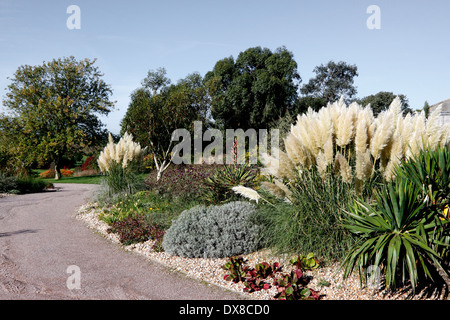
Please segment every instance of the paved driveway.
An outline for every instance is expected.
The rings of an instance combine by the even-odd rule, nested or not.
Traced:
[[[238,299],[242,296],[215,287],[203,284],[175,272],[171,272],[165,267],[156,263],[151,263],[138,256],[124,250],[91,231],[80,221],[74,218],[76,208],[83,204],[98,186],[78,184],[55,184],[59,191],[0,198],[0,299],[159,299],[181,300],[188,299],[200,300]]]

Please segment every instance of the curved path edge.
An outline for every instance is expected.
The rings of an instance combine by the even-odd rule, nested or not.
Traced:
[[[85,184],[55,184],[56,191],[0,198],[0,299],[5,300],[35,299],[42,300],[64,300],[68,299],[93,300],[132,300],[136,299],[151,300],[231,300],[244,299],[243,295],[223,289],[217,286],[203,283],[178,272],[172,271],[161,263],[150,261],[139,255],[127,251],[96,233],[75,217],[77,209],[90,200],[98,186]]]

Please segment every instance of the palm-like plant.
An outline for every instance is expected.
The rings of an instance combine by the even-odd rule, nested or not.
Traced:
[[[403,283],[409,280],[414,291],[421,276],[427,276],[432,278],[432,269],[438,272],[442,270],[441,261],[441,256],[432,248],[439,240],[437,235],[442,236],[443,225],[447,223],[447,220],[442,221],[434,211],[427,207],[425,202],[418,201],[422,188],[410,180],[399,177],[386,184],[385,188],[376,193],[376,203],[372,205],[357,201],[349,211],[344,226],[359,236],[359,239],[343,260],[344,278],[348,277],[357,266],[362,284],[367,282],[367,270],[369,266],[378,267],[385,275],[387,288],[395,289],[399,283],[399,279]]]
[[[445,207],[449,204],[450,200],[450,143],[443,147],[438,146],[432,151],[422,150],[417,156],[413,156],[411,161],[404,161],[401,167],[397,169],[397,174],[414,182],[415,184],[423,189],[421,197],[427,204],[427,206],[435,206],[439,212],[443,212]]]

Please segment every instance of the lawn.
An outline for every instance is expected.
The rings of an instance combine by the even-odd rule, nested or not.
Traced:
[[[41,179],[43,180],[50,183],[67,183],[88,184],[100,184],[103,176],[101,175],[93,175],[93,176],[71,177],[62,177],[58,180],[52,179]],[[37,177],[41,172],[43,172],[47,170],[39,169],[38,169],[33,170],[33,171]],[[142,174],[141,173],[142,177],[146,177],[149,174]]]

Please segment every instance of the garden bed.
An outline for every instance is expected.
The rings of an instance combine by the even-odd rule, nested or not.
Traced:
[[[152,248],[155,241],[151,240],[141,243],[124,246],[120,243],[119,238],[116,234],[107,232],[109,226],[99,219],[100,211],[95,203],[89,203],[79,208],[76,218],[86,223],[88,227],[101,234],[110,241],[120,245],[126,250],[136,253],[148,259],[162,264],[172,269],[183,273],[190,277],[203,281],[243,294],[250,299],[271,300],[276,293],[276,288],[272,285],[270,289],[249,293],[243,293],[244,286],[242,282],[234,283],[223,279],[227,272],[221,267],[229,260],[226,258],[214,259],[192,258],[185,258],[174,256],[164,252],[155,252]],[[365,288],[361,288],[357,274],[353,274],[350,278],[344,281],[338,263],[326,268],[322,267],[304,273],[312,278],[309,288],[320,291],[321,300],[403,300],[408,298],[409,291],[400,291],[395,294],[390,294],[383,290],[376,290]],[[271,263],[278,262],[283,266],[284,271],[290,271],[289,257],[275,256],[268,250],[262,250],[246,255],[242,255],[249,265],[254,265],[263,261]],[[425,290],[409,298],[416,299],[440,299],[436,294],[429,295]]]

